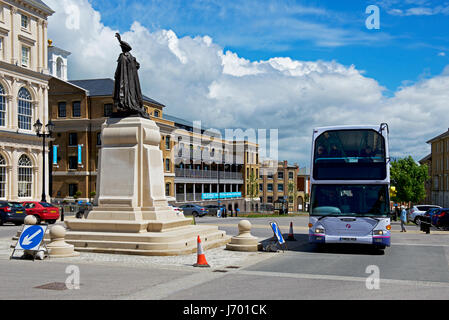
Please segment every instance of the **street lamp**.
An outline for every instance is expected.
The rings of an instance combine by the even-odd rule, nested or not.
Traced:
[[[46,198],[45,189],[45,167],[46,169],[45,162],[45,140],[46,138],[51,136],[51,135],[54,130],[55,126],[50,120],[48,123],[45,127],[47,132],[41,132],[43,125],[40,121],[39,118],[34,125],[34,128],[37,136],[43,138],[43,177],[42,192],[42,196],[41,201],[43,202],[47,202]]]

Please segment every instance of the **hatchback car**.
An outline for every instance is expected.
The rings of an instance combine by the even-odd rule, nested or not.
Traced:
[[[180,207],[183,211],[184,215],[192,215],[195,217],[201,217],[207,214],[208,212],[208,211],[205,207],[194,204],[187,204]]]
[[[440,206],[432,205],[414,205],[410,210],[408,214],[408,219],[409,221],[413,221],[415,224],[420,225],[421,219],[428,210],[435,208],[441,208]]]
[[[44,221],[50,224],[54,224],[60,217],[59,208],[49,203],[43,202],[31,201],[21,202],[26,211],[26,214],[35,216],[39,225],[43,221]]]
[[[0,225],[4,225],[2,224],[9,222],[16,224],[14,225],[22,225],[24,222],[24,220],[27,215],[23,205],[17,202],[1,201],[0,202]]]
[[[431,224],[438,228],[447,228],[449,225],[449,209],[445,208],[443,209],[441,209],[434,213],[431,217]]]

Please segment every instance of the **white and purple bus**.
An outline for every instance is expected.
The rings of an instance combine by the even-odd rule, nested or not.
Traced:
[[[379,126],[340,126],[316,128],[313,133],[311,172],[311,185],[309,231],[309,242],[323,245],[329,243],[353,243],[371,245],[380,249],[384,249],[391,244],[390,206],[389,201],[390,180],[388,138],[389,131],[387,123]]]

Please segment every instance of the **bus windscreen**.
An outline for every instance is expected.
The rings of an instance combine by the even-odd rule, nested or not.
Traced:
[[[371,216],[386,217],[390,213],[389,208],[389,190],[388,185],[314,185],[312,188],[312,195],[311,204],[312,206],[311,215],[320,216],[327,216],[331,215],[342,216]]]

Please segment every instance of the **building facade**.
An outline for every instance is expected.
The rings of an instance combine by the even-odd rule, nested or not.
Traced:
[[[43,191],[48,195],[48,183],[43,190],[43,161],[47,161],[48,147],[43,153],[42,138],[37,137],[33,127],[34,123],[39,119],[45,126],[48,122],[48,83],[50,78],[47,63],[47,20],[54,12],[40,0],[11,0],[9,1],[0,1],[0,199],[16,201],[35,200],[40,200]],[[48,170],[45,175],[48,180]]]
[[[420,165],[427,165],[428,169],[428,173],[429,179],[425,182],[426,198],[422,200],[422,204],[431,204],[432,202],[432,154],[430,154],[423,158],[424,159],[419,160]]]
[[[430,154],[431,162],[431,195],[430,199],[432,204],[438,205],[444,207],[449,207],[449,130],[444,133],[426,142],[431,145],[431,156]]]
[[[298,183],[302,180],[298,180],[299,170],[299,166],[296,164],[292,165],[285,161],[280,162],[274,161],[264,161],[260,170],[260,201],[269,211],[273,206],[274,202],[280,199],[284,199],[288,201],[289,205],[289,212],[297,212],[299,209],[298,205],[303,206],[304,192],[300,189]]]

